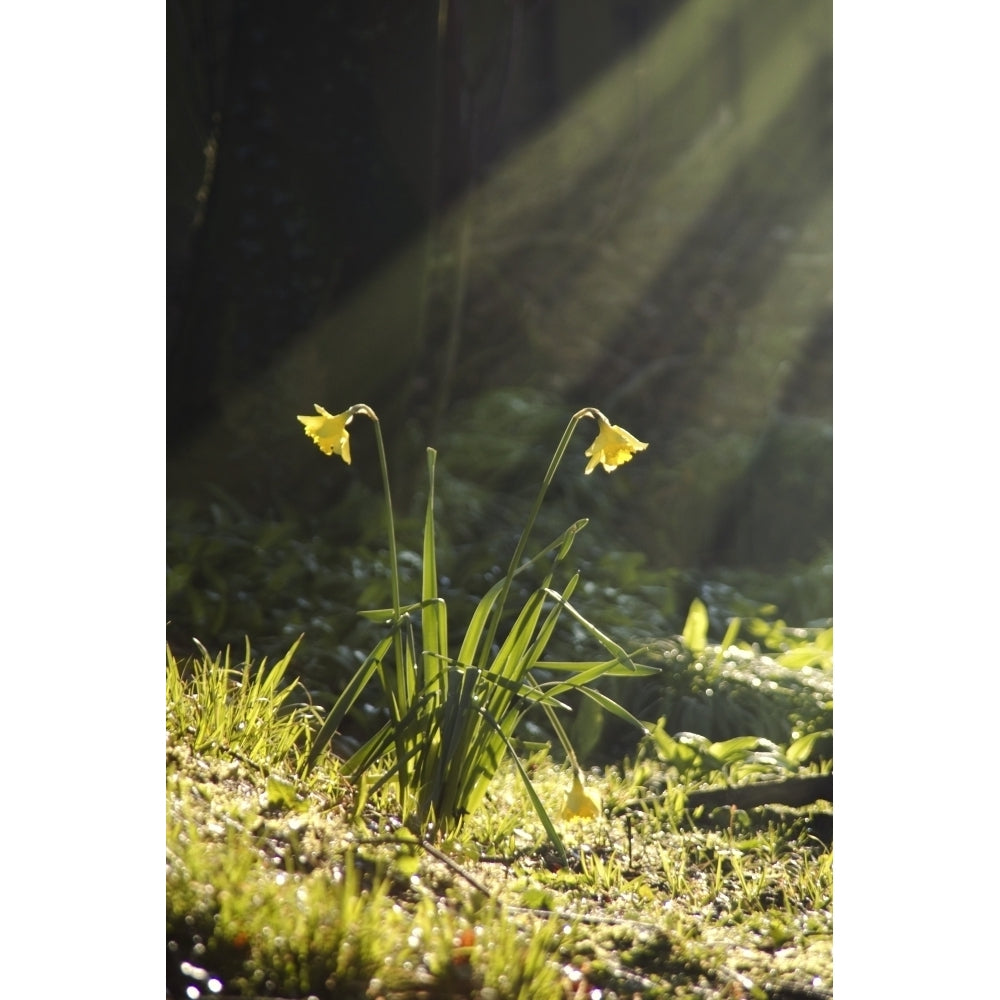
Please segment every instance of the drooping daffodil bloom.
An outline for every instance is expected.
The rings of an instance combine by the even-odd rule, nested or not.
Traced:
[[[582,776],[579,770],[574,770],[572,787],[567,796],[561,815],[562,819],[583,818],[590,818],[598,816],[601,812],[601,802],[599,794],[595,791],[587,791],[582,784]]]
[[[584,455],[590,459],[584,473],[589,475],[599,464],[609,473],[632,458],[635,453],[646,449],[648,444],[640,441],[622,427],[611,424],[600,412],[593,412],[599,424],[598,436]]]
[[[297,419],[304,425],[305,432],[317,445],[324,454],[329,455],[338,454],[347,464],[351,464],[349,435],[346,428],[353,418],[353,408],[337,415],[331,415],[320,404],[313,404],[319,416],[308,416],[298,415]]]

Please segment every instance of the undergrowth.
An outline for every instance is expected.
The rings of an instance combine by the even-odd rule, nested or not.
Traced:
[[[786,741],[694,739],[658,724],[621,764],[586,773],[586,785],[604,801],[598,816],[560,821],[566,858],[555,852],[511,761],[501,767],[480,808],[446,839],[430,844],[402,827],[391,784],[361,803],[335,752],[324,753],[305,779],[300,766],[318,728],[319,716],[289,670],[292,651],[270,664],[210,655],[167,659],[167,983],[169,996],[396,997],[433,996],[562,1000],[567,997],[826,997],[832,995],[832,846],[817,834],[833,808],[824,800],[803,808],[691,809],[687,800],[700,790],[830,773],[833,756],[821,713],[799,721],[806,733]],[[536,793],[555,817],[567,794],[570,774],[542,745],[522,760]],[[725,664],[728,649],[708,642],[691,659]],[[829,664],[811,666],[828,677]]]

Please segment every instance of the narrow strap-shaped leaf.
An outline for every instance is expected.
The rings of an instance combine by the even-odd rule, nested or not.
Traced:
[[[484,718],[489,725],[500,737],[505,745],[507,751],[514,763],[529,798],[547,835],[552,843],[559,852],[565,865],[567,857],[565,847],[549,816],[536,792],[528,774],[513,748],[510,740],[496,721],[487,711],[481,710]]]
[[[573,523],[555,539],[528,559],[522,562],[520,566],[515,569],[513,575],[516,576],[541,560],[554,550],[557,554],[554,560],[554,565],[562,561],[567,555],[575,537],[588,523],[588,519],[582,518]]]
[[[527,673],[531,665],[526,654],[543,607],[544,595],[542,591],[535,591],[529,598],[519,615],[505,641],[486,674],[491,681],[502,677],[514,683],[513,691],[508,685],[491,684],[487,689],[483,706],[499,719],[504,718],[514,693],[519,690],[518,684]]]
[[[502,578],[480,599],[469,623],[457,658],[458,662],[469,664],[478,661],[478,649],[492,609],[502,590],[504,581]]]
[[[606,661],[594,664],[586,669],[582,669],[568,678],[549,682],[544,685],[544,689],[554,696],[559,696],[569,691],[583,688],[607,675],[607,663],[617,664],[617,661]]]
[[[392,645],[394,636],[391,634],[384,637],[374,648],[352,677],[328,714],[313,743],[305,765],[305,774],[309,773],[346,716],[376,671],[380,668],[382,660]]]
[[[634,673],[636,666],[631,657],[619,644],[602,632],[577,610],[557,592],[548,589],[548,595],[563,605],[568,612],[584,627],[586,631],[606,648],[617,661]]]
[[[393,743],[393,725],[392,721],[388,721],[343,763],[343,772],[355,779],[359,778],[372,764],[376,760],[386,752]],[[390,773],[395,773],[394,767]]]
[[[546,591],[538,589],[529,597],[510,630],[490,668],[490,673],[516,678],[523,675],[528,668],[524,661],[524,654],[530,642],[542,610]]]
[[[580,519],[563,532],[557,539],[530,559],[520,565],[510,569],[500,582],[501,588],[499,599],[491,610],[486,634],[488,638],[484,642],[480,657],[475,658],[476,663],[485,668],[492,648],[492,643],[504,615],[506,601],[513,578],[554,549],[558,550],[555,560],[542,586],[547,587],[551,581],[552,570],[565,556],[575,536],[587,523],[587,519]],[[522,542],[526,541],[526,535],[522,535]]]
[[[357,612],[358,616],[374,622],[392,626],[394,622],[395,611],[391,608],[384,608],[382,609],[361,610]],[[417,602],[401,607],[400,614],[401,619],[410,614],[414,613],[423,607],[423,602]]]
[[[432,795],[438,817],[453,816],[463,804],[464,769],[471,759],[480,753],[481,742],[476,733],[478,718],[475,706],[475,697],[479,673],[478,668],[460,669],[456,683],[449,682],[449,697],[442,706],[441,737],[441,753],[437,772],[433,775]]]
[[[683,629],[682,638],[685,646],[696,656],[704,651],[706,643],[709,625],[709,618],[706,606],[697,596],[691,603],[686,621]]]
[[[630,677],[659,675],[663,673],[662,668],[639,664],[635,664],[634,668],[626,667],[617,660],[601,661],[551,661],[539,660],[533,664],[533,669],[545,670],[557,673],[583,673],[593,670],[598,670],[593,676],[613,676],[617,677],[626,676]]]
[[[565,730],[552,707],[548,702],[542,701],[540,703],[547,716],[552,727],[563,748],[567,758],[572,765],[575,771],[579,773],[581,769],[574,750],[565,731]]]
[[[560,617],[563,605],[557,602],[551,610],[542,624],[526,658],[530,667],[543,656]],[[580,575],[578,571],[568,582],[561,596],[564,601],[568,601],[579,580]]]
[[[447,613],[446,603],[438,598],[438,575],[436,559],[435,520],[435,477],[436,451],[432,448],[427,448],[428,489],[424,528],[422,570],[422,647],[431,653],[431,657],[422,657],[425,686],[435,686],[439,683],[440,665],[438,657],[446,657],[448,652]]]
[[[646,736],[650,733],[649,725],[641,721],[612,699],[591,687],[583,687],[578,690],[600,706],[606,711],[629,723],[637,728]]]

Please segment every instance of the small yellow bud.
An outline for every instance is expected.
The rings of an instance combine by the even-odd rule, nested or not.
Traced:
[[[573,785],[567,796],[561,815],[563,819],[595,817],[601,814],[602,806],[599,794],[595,791],[587,791],[583,786],[581,773],[575,770],[573,774]]]

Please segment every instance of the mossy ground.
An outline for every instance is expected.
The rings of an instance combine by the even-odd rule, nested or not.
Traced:
[[[369,802],[354,816],[354,791],[337,770],[335,757],[301,783],[290,766],[264,768],[221,748],[195,753],[189,737],[167,730],[167,996],[386,997],[540,998],[693,997],[704,998],[827,997],[832,995],[832,846],[815,834],[829,827],[832,805],[822,802],[805,809],[718,810],[702,817],[685,812],[671,772],[653,755],[587,776],[588,785],[602,794],[604,809],[599,818],[560,820],[568,857],[553,851],[512,770],[497,775],[485,805],[449,839],[423,846],[395,821],[391,797]],[[529,762],[533,783],[552,816],[558,816],[570,786],[569,773],[540,752]],[[828,761],[803,770],[830,769]]]

